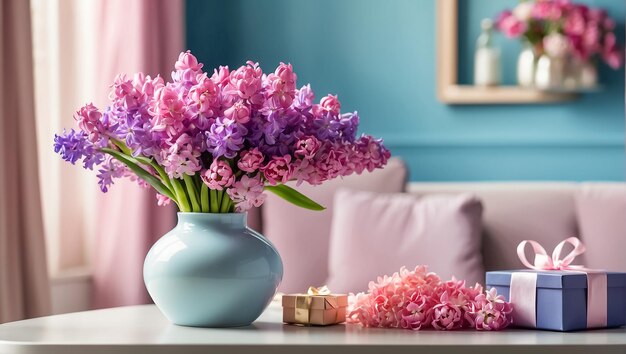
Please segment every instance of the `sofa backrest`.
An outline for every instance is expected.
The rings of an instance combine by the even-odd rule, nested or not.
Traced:
[[[571,236],[578,236],[587,245],[588,252],[576,258],[574,263],[616,271],[626,271],[626,257],[622,256],[626,241],[626,184],[622,183],[526,182],[446,182],[442,183],[422,182],[412,182],[407,185],[406,192],[418,195],[441,193],[473,193],[481,199],[484,207],[483,220],[483,261],[486,270],[518,269],[523,267],[517,256],[517,246],[522,240],[531,239],[540,242],[550,255],[557,243]],[[262,231],[261,219],[276,218],[285,218],[285,215],[272,215],[266,211],[261,218],[259,210],[255,210],[248,216],[253,226]],[[316,188],[307,189],[307,195],[316,200]],[[582,235],[579,226],[582,220],[586,235]],[[316,226],[330,231],[330,220],[327,225]],[[530,262],[534,262],[532,254],[528,250],[527,255]],[[590,215],[589,209],[594,210],[596,215]],[[564,254],[572,248],[565,247]]]
[[[486,270],[514,269],[523,268],[517,256],[517,246],[522,240],[531,239],[540,242],[550,253],[556,244],[565,238],[578,235],[574,197],[579,184],[563,182],[486,182],[464,183],[414,183],[409,184],[407,191],[419,195],[438,193],[454,193],[469,192],[479,197],[483,203],[483,261]],[[584,264],[584,255],[576,259],[576,264]],[[527,256],[532,263],[532,254]]]

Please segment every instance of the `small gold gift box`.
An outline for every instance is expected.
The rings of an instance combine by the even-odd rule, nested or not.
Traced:
[[[307,325],[318,325],[325,326],[345,322],[348,302],[347,295],[341,294],[332,294],[328,288],[325,286],[321,288],[310,287],[306,294],[291,294],[283,295],[282,299],[283,313],[283,322],[290,324]]]

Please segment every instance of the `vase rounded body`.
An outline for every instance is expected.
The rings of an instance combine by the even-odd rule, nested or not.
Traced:
[[[565,87],[565,81],[567,77],[566,62],[563,58],[554,58],[546,55],[541,55],[537,61],[535,77],[535,86],[540,89],[560,89]]]
[[[535,77],[535,70],[537,58],[535,51],[530,43],[525,42],[523,47],[518,57],[517,64],[517,80],[519,85],[523,87],[531,87],[534,85]]]
[[[594,62],[590,61],[586,61],[578,64],[578,80],[580,86],[586,89],[592,89],[598,86],[598,75],[597,68]]]
[[[264,236],[246,226],[246,214],[234,213],[221,214],[201,213],[178,213],[178,225],[156,242],[147,254],[144,264],[144,279],[146,287],[155,304],[170,321],[179,325],[205,327],[228,327],[248,325],[257,319],[271,301],[282,279],[283,269],[282,261],[274,246]]]

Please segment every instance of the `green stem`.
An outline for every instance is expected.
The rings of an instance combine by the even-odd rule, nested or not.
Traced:
[[[230,208],[231,201],[230,198],[226,192],[223,192],[223,196],[220,209],[220,213],[225,213],[229,212]]]
[[[219,210],[219,205],[217,197],[217,191],[215,190],[210,190],[210,212],[213,213],[217,213]]]
[[[222,190],[218,190],[220,191],[217,191],[216,197],[218,204],[216,208],[216,212],[219,213],[221,209],[222,199],[222,195],[223,197],[224,191]]]
[[[150,166],[151,166],[156,170],[164,184],[171,190],[173,190],[172,184],[170,179],[169,177],[163,168],[153,159],[151,159],[151,161]]]
[[[185,192],[179,180],[175,178],[171,179],[171,180],[174,191],[179,202],[180,208],[182,212],[192,212],[191,207],[188,200]]]
[[[209,191],[208,187],[205,183],[201,183],[201,206],[202,212],[207,213],[210,211]]]
[[[195,184],[193,180],[189,175],[183,173],[183,177],[192,206],[194,212],[200,212],[201,210],[200,203],[199,205],[198,198],[198,192],[196,189]]]
[[[117,146],[124,154],[128,155],[132,155],[132,151],[126,145],[123,141],[113,138],[111,138],[111,140],[115,146]]]

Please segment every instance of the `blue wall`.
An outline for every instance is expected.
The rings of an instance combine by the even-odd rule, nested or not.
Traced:
[[[436,99],[435,0],[228,0],[187,0],[187,45],[209,69],[224,64],[234,67],[241,65],[248,59],[257,60],[266,71],[272,70],[280,61],[291,62],[299,76],[299,85],[310,82],[318,98],[328,93],[338,93],[344,110],[358,110],[361,117],[361,131],[383,137],[394,155],[403,157],[411,167],[411,180],[624,180],[624,71],[601,70],[601,78],[606,89],[601,93],[589,94],[572,103],[553,105],[510,106],[446,106]],[[505,6],[514,6],[515,0],[463,0],[460,17],[460,80],[470,80],[474,46],[481,18],[492,16]],[[623,23],[626,13],[624,1],[599,0],[585,2],[605,7],[619,23],[619,33],[623,33]],[[512,81],[518,43],[502,41],[504,46],[505,81]]]

